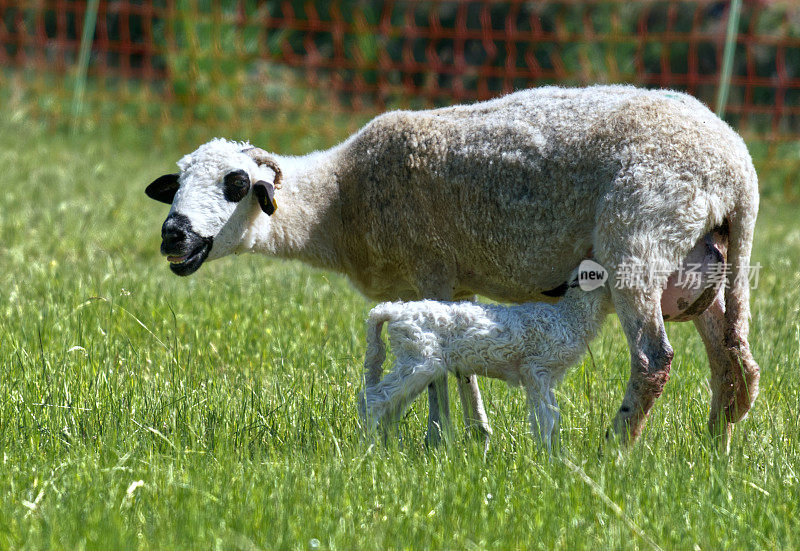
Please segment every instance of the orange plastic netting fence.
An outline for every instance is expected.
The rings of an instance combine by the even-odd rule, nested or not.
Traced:
[[[206,124],[216,128],[234,122],[255,133],[279,120],[312,122],[338,113],[349,127],[388,107],[422,107],[489,98],[520,88],[552,83],[573,85],[620,82],[685,90],[715,107],[730,2],[704,0],[682,1],[462,1],[323,1],[100,0],[91,44],[85,114],[101,121]],[[791,2],[745,0],[737,36],[731,88],[724,116],[750,140],[763,144],[762,158],[769,166],[796,174],[799,156],[794,141],[800,133],[800,4]],[[56,119],[67,117],[87,4],[85,0],[0,0],[0,62],[5,101],[25,105],[28,113]]]

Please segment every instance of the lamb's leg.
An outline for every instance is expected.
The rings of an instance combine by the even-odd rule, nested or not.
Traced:
[[[388,373],[376,384],[368,387],[365,391],[365,416],[368,426],[375,428],[379,427],[386,431],[396,422],[411,403],[434,379],[439,378],[447,371],[440,362],[428,360],[414,361],[406,359],[396,361],[392,370]]]
[[[553,416],[554,424],[551,433],[552,447],[557,453],[560,448],[560,424],[561,418],[560,411],[553,391],[551,388],[548,393],[548,405]]]
[[[745,338],[743,346],[730,350],[726,345],[726,331],[725,306],[722,292],[699,318],[693,320],[706,348],[711,370],[711,382],[712,398],[709,422],[709,429],[712,435],[721,437],[721,443],[728,449],[733,423],[741,419],[750,408],[753,380],[748,381],[744,375],[749,372],[758,373],[758,368],[750,354],[749,345]],[[757,389],[757,377],[755,384]]]
[[[484,442],[484,446],[488,447],[489,438],[492,432],[487,417],[477,381],[477,376],[472,375],[465,377],[457,377],[458,388],[464,416],[467,433]],[[441,442],[443,431],[450,431],[451,425],[447,380],[446,372],[441,378],[435,380],[428,388],[429,408],[428,427],[426,437],[426,444],[433,446],[437,445]],[[433,274],[420,279],[425,282],[421,290],[422,297],[438,300],[448,301],[453,299],[453,281],[448,278],[443,278],[437,270]]]
[[[429,410],[427,431],[425,441],[428,446],[436,446],[442,442],[443,431],[450,431],[452,427],[450,413],[447,379],[446,371],[431,382],[428,387]],[[452,300],[453,286],[451,278],[444,276],[440,267],[436,267],[428,272],[421,272],[418,279],[420,298],[444,301]]]
[[[373,388],[380,382],[383,372],[382,368],[386,357],[385,350],[385,346],[380,336],[380,327],[374,328],[368,325],[367,330],[368,335],[364,366],[364,379],[365,389],[359,394],[358,403],[358,410],[362,423],[362,427],[368,431],[370,421],[367,415],[366,394],[368,389]],[[374,331],[375,334],[370,335],[370,331]]]
[[[484,446],[488,448],[489,438],[492,434],[478,385],[476,375],[457,377],[459,395],[463,410],[466,432],[478,440],[484,442]],[[426,440],[429,445],[437,445],[441,440],[442,430],[450,426],[450,415],[446,375],[430,384],[428,391],[429,399],[429,407],[428,430]]]
[[[547,452],[552,455],[554,442],[557,438],[558,426],[560,419],[560,415],[554,395],[547,382],[542,377],[532,376],[527,378],[524,384],[529,412],[529,420],[532,433]]]
[[[484,446],[488,448],[489,440],[492,433],[488,420],[477,381],[477,376],[473,374],[468,376],[458,376],[458,388],[463,410],[466,430],[468,435],[473,437],[479,441],[483,440]]]
[[[488,450],[489,440],[492,433],[481,395],[477,380],[477,375],[474,374],[462,377],[457,377],[458,389],[463,411],[466,432],[468,436],[472,437],[479,441],[483,441],[485,450]],[[473,302],[478,302],[478,296],[472,298]]]
[[[631,354],[631,372],[623,402],[613,422],[613,429],[616,436],[622,443],[632,442],[639,434],[650,410],[655,401],[661,394],[669,378],[673,351],[666,334],[660,306],[660,288],[644,288],[639,285],[632,288],[618,289],[614,288],[612,294],[616,310],[627,339]]]

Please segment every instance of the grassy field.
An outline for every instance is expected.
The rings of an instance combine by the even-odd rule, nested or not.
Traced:
[[[552,460],[539,453],[526,433],[524,399],[520,391],[495,382],[480,381],[495,434],[486,459],[478,445],[457,442],[431,451],[423,447],[426,401],[418,400],[403,423],[404,447],[372,447],[358,437],[355,402],[363,352],[362,321],[370,306],[339,276],[259,257],[230,258],[209,264],[188,279],[174,277],[158,253],[159,229],[167,208],[144,197],[143,186],[173,166],[182,151],[163,146],[124,145],[106,137],[71,137],[6,121],[0,124],[0,165],[4,169],[0,221],[0,548],[427,549],[589,548],[782,549],[800,546],[800,381],[798,377],[800,231],[797,206],[765,193],[753,261],[764,265],[753,302],[752,345],[763,370],[761,394],[751,416],[736,427],[730,456],[719,456],[707,436],[708,368],[700,340],[690,323],[667,327],[676,353],[671,380],[638,443],[626,454],[597,453],[604,433],[621,400],[628,373],[628,353],[616,319],[609,321],[587,360],[561,386],[563,455]]]

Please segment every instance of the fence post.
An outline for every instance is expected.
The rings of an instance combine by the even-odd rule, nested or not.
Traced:
[[[735,51],[742,1],[740,0],[731,0],[727,25],[725,46],[723,56],[723,64],[720,74],[720,78],[716,103],[716,114],[721,118],[723,118],[727,102],[733,66],[733,60]]]
[[[79,118],[83,109],[83,97],[86,85],[89,57],[95,29],[98,10],[99,0],[89,0],[87,1],[80,46],[78,63],[76,71],[72,108],[73,114],[73,131],[77,128]]]

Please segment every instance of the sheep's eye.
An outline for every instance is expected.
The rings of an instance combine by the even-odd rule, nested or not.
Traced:
[[[248,174],[243,170],[236,170],[225,175],[223,182],[223,191],[225,199],[231,202],[240,202],[247,194],[250,187],[250,180]]]

